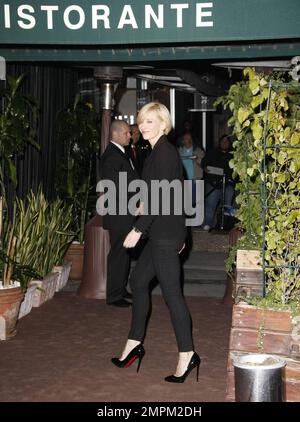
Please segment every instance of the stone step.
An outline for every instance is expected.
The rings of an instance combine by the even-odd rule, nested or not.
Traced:
[[[191,229],[191,232],[189,233],[189,237],[193,250],[197,251],[212,252],[216,253],[221,252],[225,253],[228,252],[229,246],[229,233],[224,231],[214,231],[210,232],[204,231],[196,227]]]
[[[214,283],[219,284],[225,282],[227,278],[227,275],[225,269],[225,264],[226,254],[222,252],[217,253],[211,252],[192,251],[188,257],[188,259],[183,263],[184,279],[191,282],[204,281],[209,284],[213,284]]]
[[[198,271],[198,270],[194,272],[188,271],[184,271],[184,280],[190,282],[190,283],[205,282],[208,284],[218,284],[223,283],[227,280],[227,276],[225,272],[224,273],[206,272]]]
[[[192,250],[187,257],[183,257],[184,289],[186,294],[194,296],[222,297],[224,292],[227,278],[227,275],[225,269],[225,262],[227,254],[224,252],[218,252],[198,251]],[[80,283],[69,282],[64,291],[73,291],[78,289]],[[156,287],[153,292],[156,294],[160,294],[160,288]],[[137,262],[133,260],[131,264],[131,268],[132,270]]]
[[[191,251],[189,255],[185,261],[184,259],[183,268],[194,269],[210,270],[219,271],[225,271],[226,254],[222,252],[211,252],[195,251]]]
[[[183,289],[185,296],[211,297],[222,298],[224,294],[226,286],[225,281],[221,282],[221,281],[213,283],[207,283],[206,281],[202,281],[198,280],[185,280]],[[64,287],[62,291],[67,292],[77,292],[80,285],[80,280],[69,280],[67,284]],[[158,284],[153,288],[152,293],[155,295],[161,295],[161,290]]]
[[[191,251],[187,257],[183,259],[183,265],[184,279],[193,282],[204,281],[210,284],[216,283],[217,284],[224,283],[227,278],[225,267],[226,253],[222,252],[213,252],[195,251]],[[131,269],[133,269],[137,261],[132,261],[131,265]]]
[[[226,286],[224,283],[220,284],[209,284],[200,282],[194,283],[190,283],[189,281],[185,281],[183,289],[184,295],[187,296],[209,297],[222,298],[224,295]],[[161,289],[158,284],[151,292],[155,295],[161,295]]]

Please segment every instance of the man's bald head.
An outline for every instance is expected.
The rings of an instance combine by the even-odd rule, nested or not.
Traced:
[[[111,123],[110,132],[110,138],[113,142],[117,143],[122,146],[126,146],[129,145],[131,135],[130,132],[130,128],[126,121],[119,120],[115,120]]]
[[[111,123],[110,132],[110,138],[113,142],[117,143],[122,146],[126,146],[129,145],[131,135],[130,132],[130,128],[126,121],[119,120],[115,120]]]

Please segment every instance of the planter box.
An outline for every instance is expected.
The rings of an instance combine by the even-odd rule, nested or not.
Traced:
[[[287,365],[284,371],[284,393],[286,401],[300,401],[300,322],[296,317],[293,321],[290,311],[278,311],[270,309],[261,309],[254,306],[241,304],[233,306],[232,323],[227,371],[228,375],[227,380],[227,401],[235,401],[234,382],[234,375],[233,360],[235,356],[253,353],[265,353],[278,355],[287,361]]]
[[[56,292],[62,290],[67,283],[68,281],[71,268],[72,264],[71,262],[66,262],[62,264],[64,265],[59,266],[55,266],[53,269],[53,272],[58,272],[59,274],[59,276],[56,287]]]
[[[260,252],[256,250],[238,250],[237,253],[236,279],[235,288],[235,297],[240,296],[263,296],[263,273],[262,269],[261,264]]]
[[[33,306],[33,302],[35,293],[37,286],[36,284],[33,284],[28,287],[21,305],[18,318],[19,319],[29,314]]]
[[[35,284],[37,288],[36,289],[34,294],[33,303],[33,307],[38,307],[40,306],[47,301],[51,299],[54,295],[56,290],[57,282],[59,275],[59,273],[51,273],[42,280],[35,280],[30,283],[30,285],[31,285]]]

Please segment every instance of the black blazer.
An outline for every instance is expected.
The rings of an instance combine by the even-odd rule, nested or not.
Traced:
[[[146,160],[143,169],[142,178],[146,183],[148,187],[148,194],[147,198],[149,204],[148,215],[140,216],[134,226],[145,234],[147,233],[150,239],[166,239],[184,241],[186,235],[185,220],[183,206],[183,196],[181,195],[180,199],[182,210],[181,215],[175,215],[174,210],[174,196],[172,190],[170,196],[171,202],[170,211],[170,215],[162,215],[162,207],[160,206],[158,215],[151,215],[151,202],[154,198],[151,198],[151,180],[157,180],[159,181],[166,180],[170,182],[177,180],[180,184],[182,189],[183,177],[183,173],[182,164],[177,149],[170,143],[165,135],[158,140],[149,156]],[[160,204],[162,199],[160,194]]]
[[[134,193],[128,193],[128,184],[132,181],[138,179],[138,173],[132,168],[129,157],[118,148],[117,146],[110,142],[100,159],[100,177],[103,181],[105,179],[113,181],[116,187],[116,215],[112,215],[108,214],[103,217],[103,229],[111,229],[123,231],[130,231],[136,217],[129,214],[127,209],[127,215],[119,215],[119,202],[125,199],[127,205]],[[119,193],[119,172],[127,172],[127,183],[126,192],[123,190]],[[127,201],[126,198],[126,193],[127,195]]]

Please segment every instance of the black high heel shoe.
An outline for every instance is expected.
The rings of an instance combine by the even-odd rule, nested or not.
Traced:
[[[197,381],[198,383],[199,375],[199,368],[201,361],[200,357],[199,356],[195,351],[193,355],[191,358],[187,368],[184,374],[183,375],[178,377],[174,375],[172,375],[165,377],[165,381],[169,382],[178,383],[183,383],[192,370],[196,367],[197,369]]]
[[[126,368],[130,366],[137,358],[139,359],[137,368],[137,372],[138,372],[141,364],[141,362],[145,354],[145,350],[142,344],[138,344],[126,357],[125,359],[121,360],[117,358],[112,358],[111,360],[113,364],[120,368]]]

